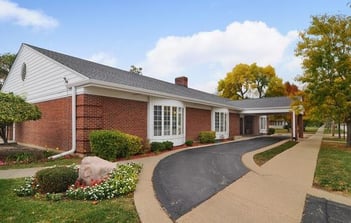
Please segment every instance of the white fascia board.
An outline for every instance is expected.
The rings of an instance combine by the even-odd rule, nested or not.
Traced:
[[[292,111],[290,107],[273,107],[271,108],[265,108],[259,109],[261,108],[255,109],[248,109],[241,111],[241,114],[269,114],[284,113],[288,113]]]
[[[226,107],[222,104],[216,103],[212,103],[207,101],[199,100],[191,98],[186,97],[182,97],[175,95],[156,91],[138,88],[119,84],[97,80],[91,79],[82,81],[78,82],[66,84],[69,89],[73,86],[79,87],[88,86],[93,86],[111,89],[123,91],[140,94],[156,97],[160,97],[169,99],[178,100],[184,102],[196,103],[204,105],[212,106],[217,107]],[[231,106],[225,106],[229,109],[235,110],[239,110],[238,108]]]

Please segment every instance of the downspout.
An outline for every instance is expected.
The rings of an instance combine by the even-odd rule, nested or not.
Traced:
[[[72,146],[70,150],[56,155],[51,156],[47,159],[56,159],[60,157],[72,154],[76,151],[76,86],[72,86],[72,101],[71,99],[72,106],[71,104],[72,110],[72,122],[71,120],[72,126]]]

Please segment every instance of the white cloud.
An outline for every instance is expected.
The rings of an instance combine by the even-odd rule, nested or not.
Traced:
[[[108,53],[104,52],[100,52],[93,54],[88,60],[99,63],[114,67],[118,66],[117,65],[117,61],[118,61],[116,57]]]
[[[285,35],[278,32],[275,28],[269,27],[263,22],[249,21],[242,22],[244,23],[234,22],[228,25],[225,30],[215,30],[207,32],[201,32],[188,36],[170,36],[159,39],[154,48],[147,53],[145,61],[141,64],[145,74],[164,79],[169,79],[179,75],[188,75],[190,83],[196,83],[192,86],[202,86],[201,89],[213,93],[213,88],[214,84],[236,65],[240,63],[245,63],[250,64],[255,62],[261,66],[271,65],[275,67],[279,66],[281,62],[288,63],[286,53],[292,53],[287,50],[297,38],[297,31],[292,31]],[[216,69],[211,69],[211,64],[216,64]],[[222,73],[221,77],[218,77],[218,72]],[[293,52],[289,58],[293,58]]]
[[[50,28],[54,28],[58,26],[59,22],[55,19],[51,17],[46,15],[42,12],[35,10],[28,9],[20,7],[17,3],[14,3],[8,0],[0,0],[0,20],[8,20],[13,21],[17,24],[21,26],[27,26],[40,29],[45,28],[43,29]]]

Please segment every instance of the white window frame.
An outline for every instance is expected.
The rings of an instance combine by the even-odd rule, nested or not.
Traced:
[[[216,133],[216,139],[225,139],[229,138],[229,110],[226,108],[216,108],[212,110],[212,131],[215,131]]]
[[[152,142],[156,142],[171,141],[175,144],[173,146],[185,144],[185,119],[186,121],[185,112],[185,107],[183,103],[178,101],[165,99],[151,98],[149,102],[148,111],[148,139]],[[161,119],[156,121],[155,120],[156,114],[154,109],[161,107]],[[161,123],[161,129],[155,128],[156,122],[157,124]]]
[[[259,130],[260,134],[266,134],[268,133],[267,122],[267,117],[266,115],[264,116],[259,116]]]

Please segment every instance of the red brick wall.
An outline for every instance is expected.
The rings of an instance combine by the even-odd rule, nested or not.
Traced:
[[[46,102],[38,103],[36,104],[39,108],[42,113],[41,119],[36,121],[29,121],[21,123],[16,125],[16,141],[22,143],[30,144],[50,148],[58,148],[61,150],[69,150],[71,147],[71,98],[64,98],[62,99],[53,100]]]
[[[143,102],[99,96],[89,95],[79,95],[77,98],[77,151],[81,153],[90,152],[89,138],[89,134],[92,130],[101,129],[113,129],[139,136],[145,141],[147,137],[147,103]]]
[[[229,137],[237,136],[240,135],[240,116],[239,114],[231,113],[229,115]]]
[[[77,152],[82,153],[90,152],[89,138],[89,134],[92,130],[101,129],[114,129],[142,137],[145,141],[147,137],[147,103],[135,101],[98,96],[90,95],[77,95]],[[67,150],[71,149],[71,97],[68,98],[53,100],[37,104],[42,114],[42,118],[37,121],[29,121],[16,125],[16,140],[23,143],[36,145],[41,147],[58,148],[61,150]]]
[[[186,140],[197,140],[200,131],[210,131],[211,129],[211,111],[209,110],[198,109],[192,108],[186,108]]]
[[[143,102],[121,99],[103,97],[103,123],[104,129],[115,129],[131,134],[139,136],[145,140],[147,137],[147,102]]]
[[[90,152],[89,134],[92,130],[103,129],[103,125],[102,116],[103,110],[102,106],[103,102],[102,97],[98,96],[91,95],[87,95],[83,94],[84,95],[78,95],[77,98],[77,137],[76,144],[77,142],[76,148],[77,152],[81,153]]]

